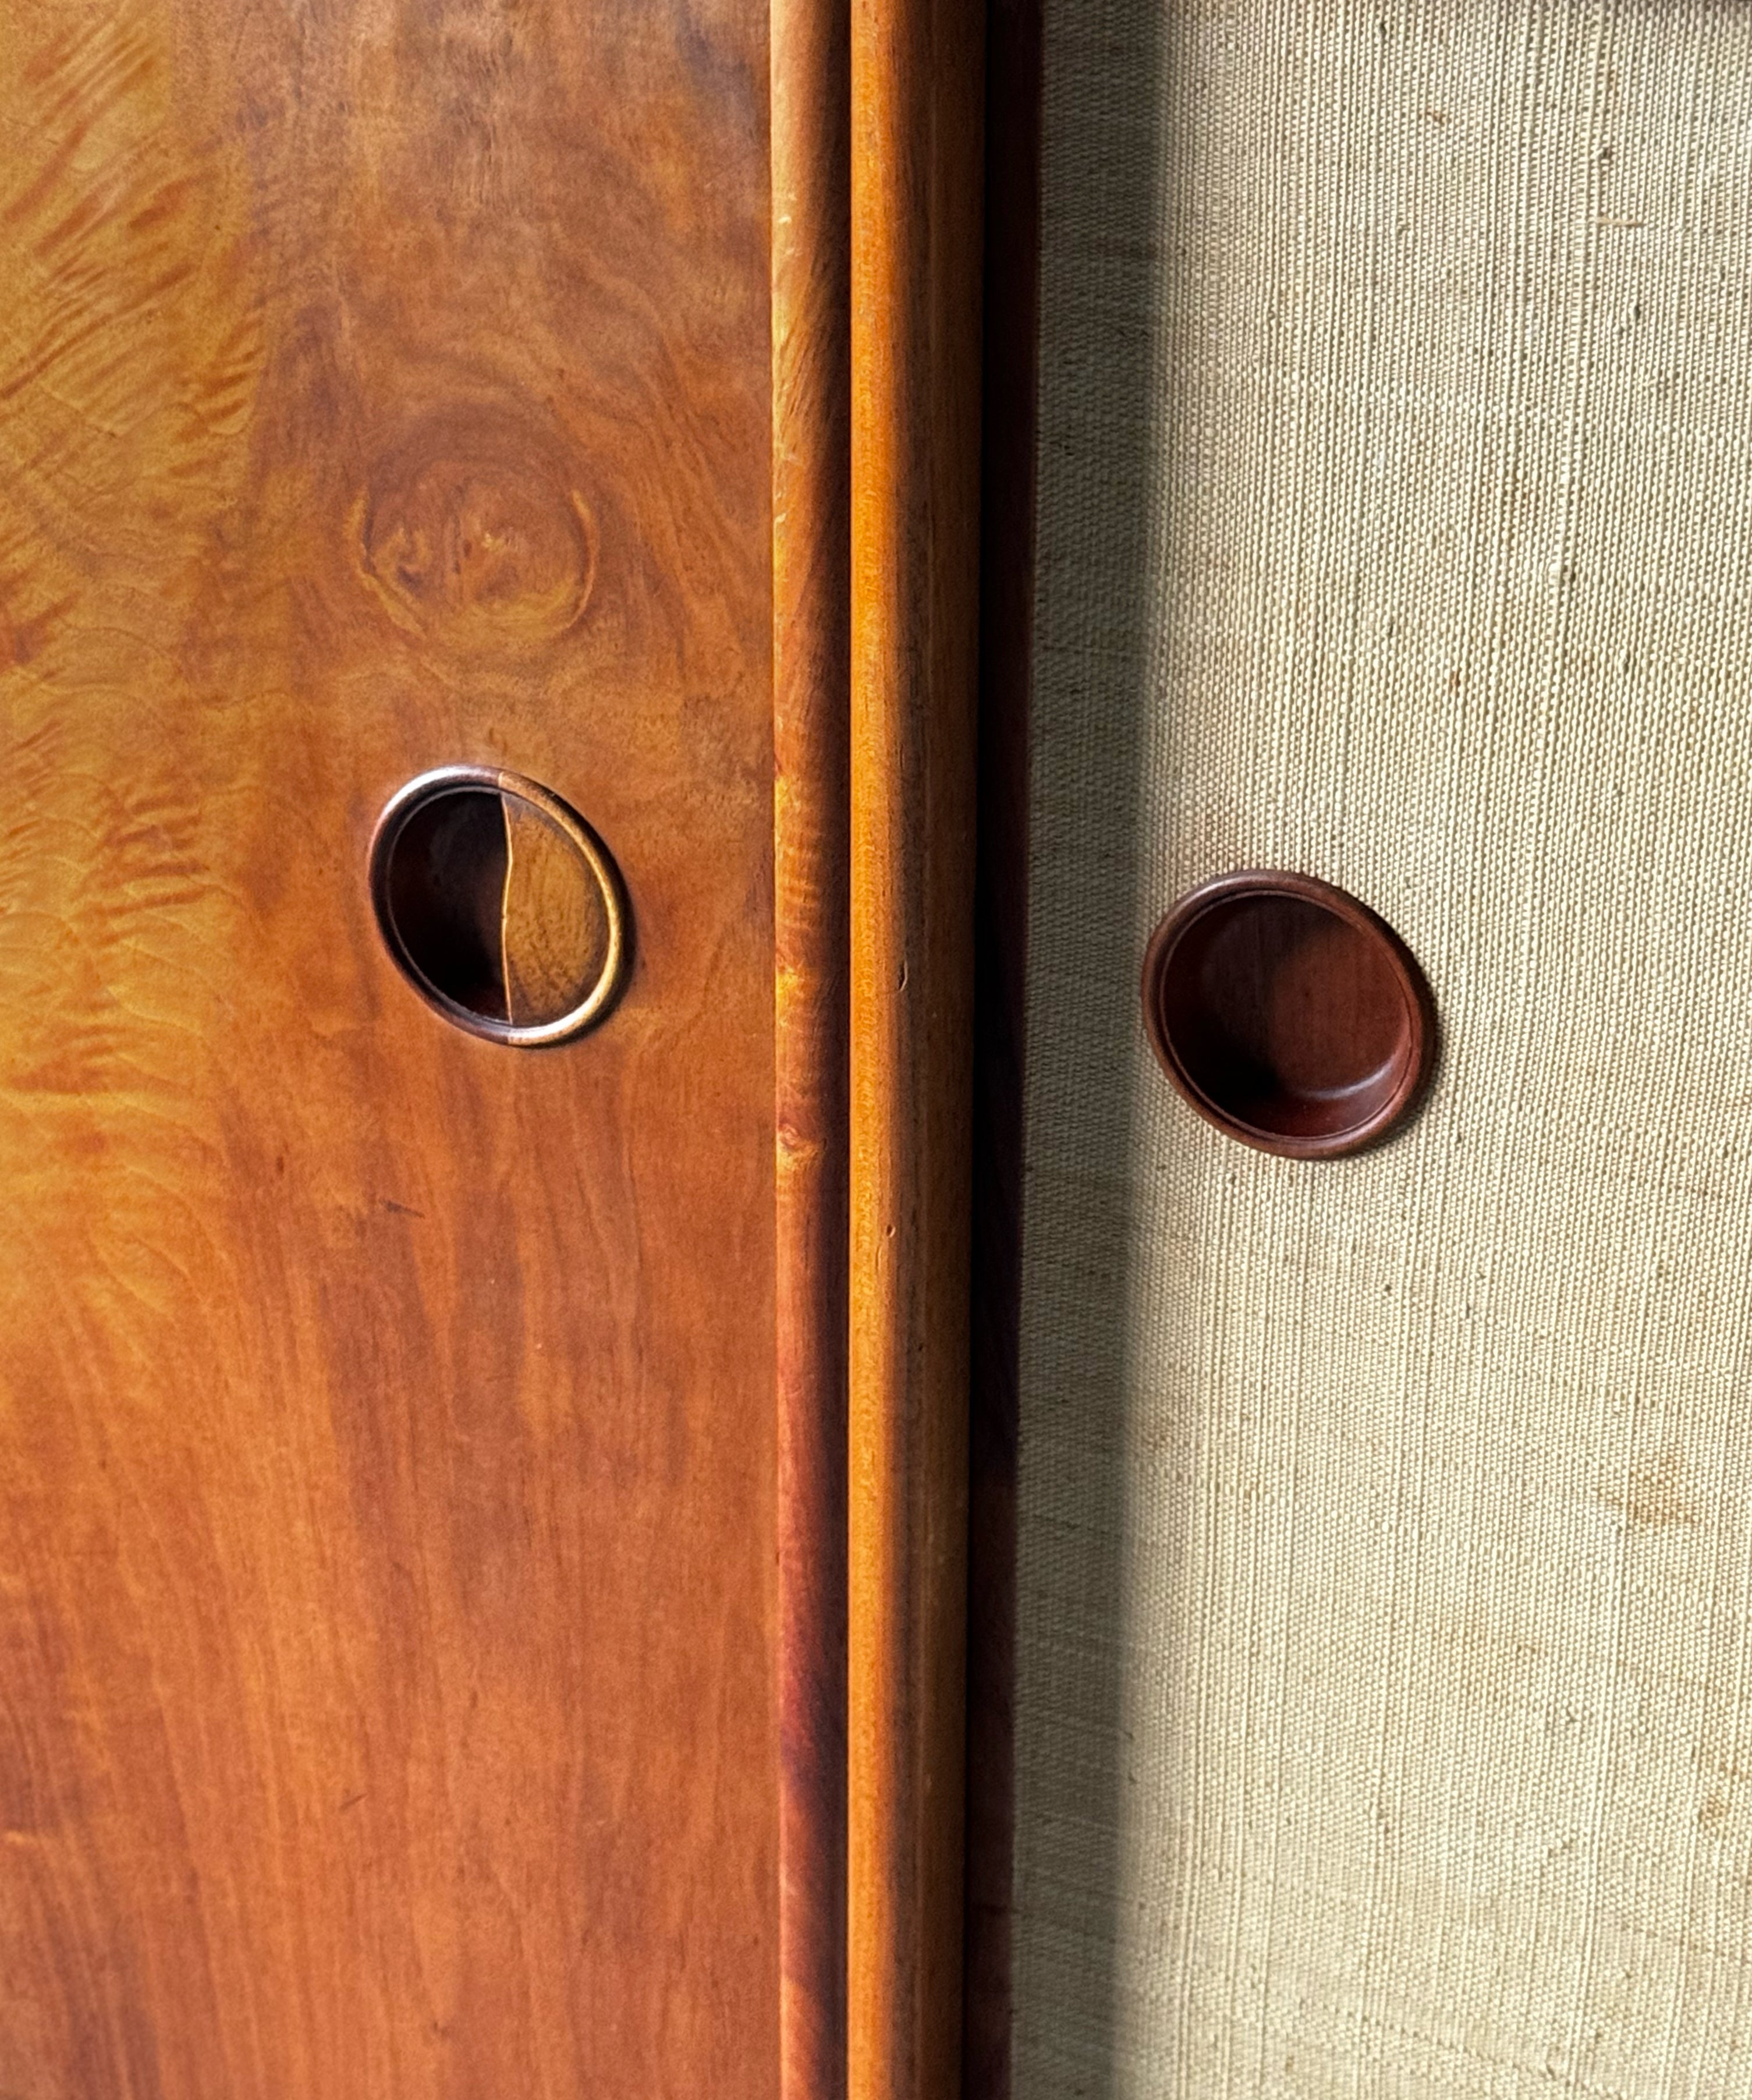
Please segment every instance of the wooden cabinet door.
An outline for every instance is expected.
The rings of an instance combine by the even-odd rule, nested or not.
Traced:
[[[778,2085],[767,21],[751,0],[354,0],[291,9],[233,0],[4,0],[0,20],[0,2092],[9,2100],[486,2100],[488,2096],[770,2095]],[[421,1004],[385,951],[365,882],[373,820],[409,776],[453,761],[516,768],[582,812],[615,858],[631,902],[636,959],[613,1015],[575,1042],[534,1052],[474,1039]]]

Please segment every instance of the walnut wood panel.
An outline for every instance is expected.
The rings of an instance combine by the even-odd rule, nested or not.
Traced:
[[[781,2089],[786,2100],[835,2100],[845,2089],[847,1024],[847,981],[849,554],[849,29],[843,0],[776,0],[771,15],[780,1667],[782,1793],[781,1824]]]
[[[855,2100],[945,2100],[960,2076],[983,7],[972,0],[855,0],[852,12],[852,1301],[848,1806],[848,2087]]]
[[[472,2100],[487,2095],[771,2095],[778,2083],[767,45],[753,0],[368,0],[293,10],[231,0],[3,0],[0,75],[0,653],[7,792],[0,852],[0,2093],[20,2100]],[[570,1048],[518,1052],[467,1038],[425,1009],[377,942],[363,877],[372,820],[403,779],[449,760],[512,766],[552,787],[596,827],[627,878],[636,933],[633,979],[609,1022]]]

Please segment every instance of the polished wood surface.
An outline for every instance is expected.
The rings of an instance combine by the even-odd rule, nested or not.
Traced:
[[[0,701],[7,783],[0,871],[0,2082],[7,2100],[456,2100],[775,2093],[778,2048],[768,198],[765,12],[743,0],[623,0],[587,7],[426,0],[280,10],[229,0],[0,0]],[[627,878],[636,954],[626,996],[600,1030],[566,1048],[519,1052],[469,1038],[420,1004],[379,942],[364,876],[372,819],[403,780],[447,761],[509,765],[554,788],[596,827]]]
[[[946,2100],[959,2084],[984,4],[856,0],[852,9],[852,1151],[848,1962],[849,2089],[854,2100]]]
[[[781,2089],[785,2100],[839,2100],[846,2085],[846,1304],[849,739],[849,24],[843,0],[775,0],[772,15],[774,845],[777,1127],[777,1282],[780,1568]]]

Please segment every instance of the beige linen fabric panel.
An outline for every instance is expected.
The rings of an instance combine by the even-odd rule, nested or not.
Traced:
[[[1017,2096],[1580,2096],[1615,2100],[1752,2093],[1752,6],[1708,5],[1050,0],[1023,1358],[1016,1949]],[[1156,1071],[1138,1026],[1138,964],[1159,912],[1199,879],[1246,864],[1301,868],[1353,889],[1402,930],[1433,978],[1446,1044],[1428,1110],[1403,1138],[1357,1160],[1301,1165],[1252,1155],[1199,1123]]]

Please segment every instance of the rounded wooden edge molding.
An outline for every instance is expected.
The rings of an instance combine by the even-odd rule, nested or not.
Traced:
[[[506,769],[456,763],[429,770],[409,780],[385,804],[373,829],[368,854],[368,882],[375,918],[394,961],[420,997],[446,1020],[475,1036],[514,1047],[535,1047],[559,1043],[585,1031],[605,1017],[623,988],[630,956],[630,913],[623,880],[613,858],[588,823],[565,800],[534,780]],[[483,1013],[449,995],[418,965],[396,923],[390,880],[395,847],[406,826],[416,814],[446,796],[484,792],[521,801],[548,822],[577,852],[598,885],[607,935],[598,975],[582,999],[566,1011],[550,1019],[522,1025]]]
[[[1198,1114],[1225,1133],[1256,1149],[1285,1158],[1314,1158],[1350,1154],[1385,1139],[1418,1107],[1434,1070],[1439,1035],[1433,996],[1419,963],[1392,927],[1356,898],[1321,879],[1285,871],[1244,870],[1208,880],[1178,899],[1157,925],[1145,953],[1142,986],[1145,1024],[1153,1049],[1172,1083]]]

